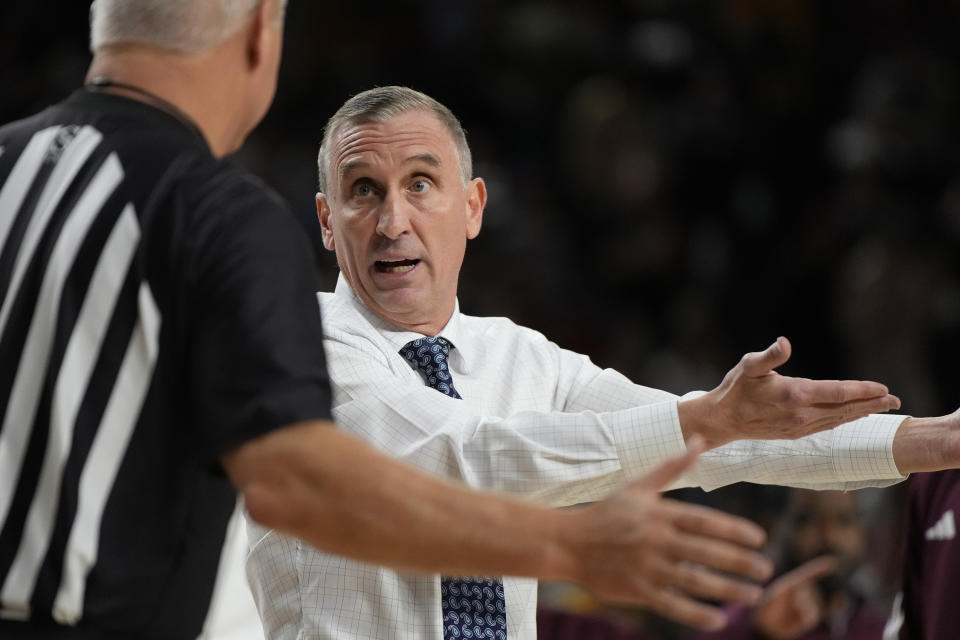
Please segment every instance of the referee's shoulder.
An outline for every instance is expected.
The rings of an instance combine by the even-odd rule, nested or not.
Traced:
[[[196,207],[197,211],[201,211],[208,215],[212,212],[224,216],[275,215],[281,211],[285,217],[290,215],[286,201],[274,190],[260,179],[239,167],[227,161],[215,159],[211,156],[206,158],[195,158],[177,178],[175,188]]]

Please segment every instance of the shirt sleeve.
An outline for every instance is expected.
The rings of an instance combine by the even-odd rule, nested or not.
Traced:
[[[793,440],[768,440],[744,439],[704,452],[692,470],[670,487],[698,486],[710,490],[741,481],[816,489],[854,490],[859,488],[888,486],[904,480],[894,461],[892,447],[895,434],[906,415],[876,414],[809,436]],[[561,378],[570,379],[562,405],[569,411],[614,411],[658,401],[668,396],[675,400],[666,410],[671,417],[663,423],[676,427],[672,436],[665,431],[660,435],[672,442],[682,441],[677,406],[679,400],[697,397],[705,392],[691,392],[680,398],[666,392],[635,384],[615,371],[597,367],[584,356],[557,347],[564,364],[560,367]],[[621,448],[623,466],[629,475],[646,472],[652,467],[644,449]],[[621,434],[620,442],[630,442],[630,437]]]
[[[513,494],[557,507],[600,499],[628,478],[645,473],[685,450],[677,409],[679,397],[664,391],[634,384],[618,372],[597,367],[585,356],[566,351],[544,340],[540,356],[555,363],[556,378],[543,379],[544,387],[556,387],[552,411],[520,411],[504,416],[477,415],[466,402],[443,396],[415,379],[397,375],[376,345],[362,337],[329,329],[325,344],[334,372],[334,417],[337,423],[390,454],[433,473],[462,480],[471,486]],[[888,484],[902,479],[892,462],[892,435],[902,418],[877,422],[866,419],[847,427],[797,441],[739,441],[704,454],[695,469],[670,487],[699,486],[710,489],[740,481],[823,488],[847,488]]]
[[[197,217],[195,227],[189,231],[192,242],[195,280],[191,291],[188,348],[190,391],[196,410],[201,439],[211,455],[218,456],[245,441],[275,428],[306,420],[330,418],[330,393],[322,343],[322,326],[314,298],[315,278],[313,259],[304,234],[281,200],[252,179],[223,190],[215,201],[223,205],[214,211],[211,205]]]
[[[395,375],[376,346],[363,344],[365,339],[328,333],[325,346],[333,370],[334,418],[339,426],[353,432],[389,454],[432,473],[461,480],[472,486],[508,493],[550,505],[561,506],[597,500],[627,478],[621,461],[640,451],[650,464],[683,450],[683,438],[677,439],[675,400],[661,401],[610,412],[522,411],[506,417],[475,415],[465,401],[446,397],[416,380]]]

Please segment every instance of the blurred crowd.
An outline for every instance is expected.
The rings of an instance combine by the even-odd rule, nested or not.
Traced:
[[[508,316],[643,383],[677,392],[712,388],[744,352],[764,348],[779,334],[793,340],[795,357],[782,370],[794,376],[880,379],[902,398],[904,412],[922,415],[946,414],[960,403],[953,358],[960,345],[960,257],[960,118],[960,2],[913,0],[606,0],[602,1],[446,0],[334,3],[291,0],[278,98],[271,113],[236,158],[287,197],[317,246],[324,288],[336,282],[335,261],[320,245],[314,210],[315,156],[325,120],[349,95],[375,85],[402,84],[422,90],[448,105],[462,120],[474,153],[476,174],[485,178],[490,196],[482,234],[469,247],[461,281],[460,306],[466,313]],[[11,2],[0,7],[0,121],[27,114],[79,86],[89,57],[81,25],[88,3]],[[772,527],[786,501],[785,490],[738,486],[713,492],[685,491],[677,495],[748,515]],[[679,639],[689,634],[633,612],[610,611],[580,595],[549,586],[543,601],[610,614],[625,624]],[[870,531],[866,557],[881,584],[890,584],[898,526]],[[866,517],[899,520],[901,489],[871,494]],[[878,607],[886,606],[890,593],[878,593]]]

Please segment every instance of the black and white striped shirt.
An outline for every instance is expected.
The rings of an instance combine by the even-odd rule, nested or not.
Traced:
[[[0,129],[0,619],[75,625],[146,637],[198,637],[210,607],[227,525],[236,497],[218,464],[219,456],[243,442],[284,424],[329,417],[329,396],[310,251],[303,235],[279,198],[254,179],[212,157],[204,140],[169,114],[139,102],[112,95],[83,91],[35,116]]]

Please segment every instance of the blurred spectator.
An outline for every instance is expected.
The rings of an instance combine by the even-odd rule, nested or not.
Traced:
[[[777,529],[777,551],[782,572],[768,585],[761,603],[754,607],[729,607],[730,621],[727,628],[718,632],[701,634],[697,640],[838,640],[879,639],[885,620],[876,605],[878,596],[875,587],[878,581],[865,561],[867,537],[856,494],[834,491],[793,490],[787,510]]]

